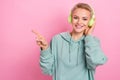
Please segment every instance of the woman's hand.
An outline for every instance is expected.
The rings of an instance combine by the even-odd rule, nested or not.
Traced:
[[[95,27],[95,20],[94,23],[91,27],[88,27],[86,28],[84,33],[86,34],[84,35],[91,35]]]
[[[48,44],[44,37],[36,31],[34,30],[31,31],[38,37],[36,37],[36,41],[37,45],[41,47],[42,50],[44,50],[48,48]]]

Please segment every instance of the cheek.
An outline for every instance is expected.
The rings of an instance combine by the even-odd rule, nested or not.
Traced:
[[[90,21],[84,21],[84,24],[88,26],[89,22]]]
[[[88,25],[89,22],[87,22],[89,21],[85,22],[85,25]]]
[[[72,19],[72,23],[75,24],[79,21],[78,20]]]

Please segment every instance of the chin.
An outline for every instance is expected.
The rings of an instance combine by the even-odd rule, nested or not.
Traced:
[[[75,33],[80,33],[80,34],[84,32],[83,30],[74,30]]]
[[[74,32],[77,33],[83,33],[84,31],[84,29],[74,29]]]

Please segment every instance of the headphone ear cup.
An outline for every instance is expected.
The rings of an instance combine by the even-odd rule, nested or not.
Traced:
[[[88,27],[92,27],[94,23],[95,15],[92,15],[92,17],[89,22],[88,25]]]
[[[71,13],[68,18],[68,22],[71,23],[72,22],[72,18]]]

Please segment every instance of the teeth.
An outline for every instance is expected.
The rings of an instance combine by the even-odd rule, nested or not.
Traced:
[[[82,28],[84,26],[75,26],[78,28]]]

